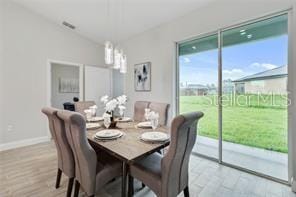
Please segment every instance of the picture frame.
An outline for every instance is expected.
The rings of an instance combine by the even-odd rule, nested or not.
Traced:
[[[145,62],[143,63],[135,64],[134,67],[134,83],[135,91],[142,92],[146,92],[151,91],[151,62]]]
[[[79,79],[73,78],[59,78],[59,93],[79,93]]]

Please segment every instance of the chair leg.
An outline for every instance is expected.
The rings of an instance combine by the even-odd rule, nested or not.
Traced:
[[[189,190],[188,186],[186,187],[185,188],[183,191],[184,193],[184,197],[189,197]]]
[[[128,177],[129,185],[128,192],[128,196],[130,197],[134,195],[134,178],[133,177],[129,175]]]
[[[70,197],[71,197],[72,189],[73,188],[74,176],[73,178],[69,178],[68,186],[67,191],[67,195],[65,196]]]
[[[55,187],[56,189],[59,188],[60,184],[60,183],[62,172],[59,168],[57,172],[56,183]]]
[[[78,197],[79,194],[80,184],[76,179],[75,184],[74,197]]]

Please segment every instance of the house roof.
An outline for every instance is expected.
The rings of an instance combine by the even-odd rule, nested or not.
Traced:
[[[200,84],[188,84],[187,87],[182,87],[185,89],[208,89],[208,87],[204,85]]]
[[[287,72],[287,66],[283,66],[279,67],[265,71],[261,72],[251,75],[235,80],[232,81],[234,82],[242,82],[256,80],[260,80],[276,78],[284,77],[288,75]]]

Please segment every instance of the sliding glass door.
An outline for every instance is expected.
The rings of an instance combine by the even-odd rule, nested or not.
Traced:
[[[179,63],[179,112],[184,113],[192,111],[203,111],[205,115],[198,126],[199,126],[197,133],[197,142],[194,148],[194,151],[201,154],[206,153],[208,157],[218,158],[218,111],[217,107],[218,89],[218,78],[217,80],[218,72],[218,36],[216,34],[197,39],[179,45],[179,56],[180,54]],[[211,146],[207,145],[211,143]]]
[[[222,47],[223,67],[222,71],[223,105],[223,127],[222,131],[223,137],[223,161],[282,179],[287,180],[287,152],[288,148],[287,143],[287,53],[288,46],[287,25],[287,15],[283,15],[221,32],[222,34]]]
[[[203,111],[205,115],[199,125],[196,144],[194,151],[200,155],[215,158],[221,162],[286,181],[288,177],[287,154],[288,150],[287,133],[287,108],[289,104],[287,88],[288,32],[287,13],[232,28],[222,29],[215,34],[184,42],[178,44],[179,60],[178,72],[179,76],[179,95],[178,104],[180,113],[192,111]]]

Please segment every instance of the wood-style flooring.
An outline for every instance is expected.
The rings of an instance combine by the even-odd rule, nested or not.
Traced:
[[[6,151],[0,152],[0,197],[54,197],[65,196],[68,179],[62,175],[61,185],[59,189],[55,189],[55,184],[57,169],[57,162],[56,151],[53,143],[49,142]],[[281,197],[296,197],[295,193],[291,192],[289,187],[281,184],[236,170],[196,156],[191,156],[190,165],[190,184],[189,188],[191,197]],[[121,185],[120,179],[106,185],[96,196],[109,197],[120,197]],[[140,183],[136,182],[135,190],[137,190],[135,196],[148,197],[156,196],[147,187],[140,189]],[[80,192],[80,197],[85,196],[83,192]]]

